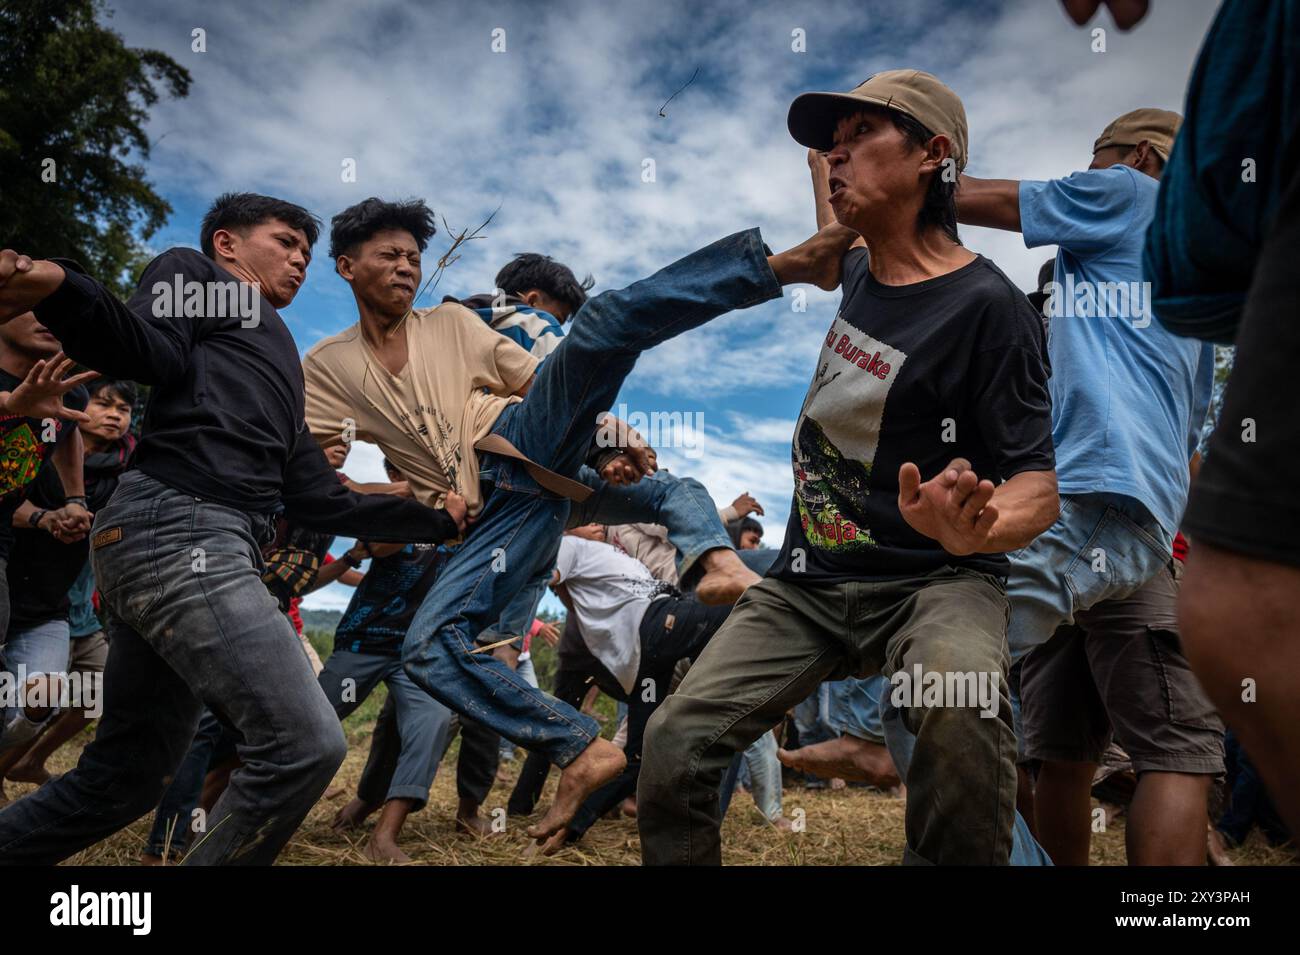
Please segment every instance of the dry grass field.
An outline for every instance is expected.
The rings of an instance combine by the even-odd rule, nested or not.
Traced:
[[[804,832],[785,834],[765,824],[748,795],[737,794],[724,827],[724,862],[729,865],[891,865],[899,863],[903,847],[903,800],[866,789],[817,790],[789,787],[783,800],[787,817],[803,810]],[[418,865],[637,865],[641,859],[635,821],[625,818],[601,820],[580,843],[547,858],[533,855],[525,831],[528,819],[509,818],[504,832],[483,839],[457,834],[452,823],[456,804],[454,761],[459,742],[455,742],[439,773],[428,808],[410,818],[401,844]],[[330,790],[338,794],[319,802],[279,860],[282,865],[370,865],[360,851],[370,827],[349,833],[332,830],[331,819],[353,794],[365,760],[371,728],[383,694],[379,692],[344,723],[351,749]],[[106,841],[69,860],[69,864],[136,865],[151,820],[146,818]],[[1101,865],[1124,865],[1124,819],[1121,815],[1107,831],[1093,836],[1092,862]],[[1283,865],[1295,863],[1293,851],[1269,848],[1257,835],[1232,855],[1239,865]],[[506,763],[484,810],[504,807],[521,761]],[[71,767],[88,733],[57,753],[49,768],[61,772]],[[11,800],[31,790],[27,784],[6,784]],[[553,771],[548,784],[547,802],[557,776]]]

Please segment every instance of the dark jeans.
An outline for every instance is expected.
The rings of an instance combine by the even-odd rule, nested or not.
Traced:
[[[182,855],[194,829],[193,811],[200,805],[206,775],[214,763],[221,763],[235,753],[235,737],[210,710],[205,709],[190,748],[159,803],[144,852],[155,856]]]
[[[109,836],[153,809],[191,744],[204,705],[239,731],[241,765],[209,816],[207,830],[187,854],[186,864],[271,864],[320,796],[346,755],[346,740],[290,625],[261,580],[259,547],[267,520],[179,492],[136,470],[123,477],[110,503],[96,515],[95,534],[121,529],[91,553],[94,573],[108,610],[109,655],[105,675],[105,708],[96,733],[74,769],[0,812],[0,863],[53,864]]]
[[[485,454],[483,465],[492,473],[494,485],[474,527],[416,613],[403,647],[403,661],[412,679],[453,710],[471,715],[519,746],[543,751],[553,763],[565,768],[591,744],[599,730],[595,720],[533,687],[501,661],[474,651],[478,634],[496,622],[506,606],[537,575],[539,555],[553,548],[569,517],[570,501],[545,492],[518,462]],[[621,386],[641,353],[719,315],[780,296],[780,286],[768,263],[758,231],[752,230],[723,239],[622,290],[607,292],[590,299],[574,318],[570,332],[542,366],[524,401],[505,407],[493,429],[538,464],[560,474],[576,478],[590,447],[598,417],[614,404]]]
[[[628,734],[624,750],[628,763],[621,775],[590,795],[568,825],[573,839],[578,838],[604,814],[635,793],[641,767],[641,753],[646,724],[668,691],[674,668],[681,658],[697,656],[728,617],[730,606],[706,606],[691,598],[664,597],[651,602],[644,615],[640,627],[641,659],[633,690],[626,698],[628,709]]]

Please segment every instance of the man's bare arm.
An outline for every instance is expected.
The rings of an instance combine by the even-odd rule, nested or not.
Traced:
[[[1052,471],[1022,471],[998,486],[994,492],[991,500],[998,510],[998,518],[994,523],[984,552],[1004,553],[1025,547],[1057,521],[1060,511],[1056,473]]]
[[[1019,180],[981,179],[962,174],[956,194],[957,217],[960,223],[1018,232],[1022,231],[1019,198]]]
[[[950,554],[962,556],[978,553],[1005,553],[1025,546],[1055,522],[1060,514],[1055,470],[1020,472],[997,487],[988,479],[981,480],[966,459],[957,458],[931,479],[923,482],[915,463],[904,463],[899,472],[899,509],[904,519],[914,530],[937,541]]]

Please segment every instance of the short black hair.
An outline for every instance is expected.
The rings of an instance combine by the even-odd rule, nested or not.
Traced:
[[[121,379],[100,379],[91,383],[88,388],[91,399],[105,390],[111,394],[134,408],[139,398],[139,390],[134,382]]]
[[[379,232],[391,229],[405,230],[413,236],[420,251],[424,252],[430,238],[436,233],[435,214],[422,199],[411,199],[395,202],[384,201],[376,197],[371,197],[343,210],[332,218],[331,225],[329,257],[336,261],[340,256],[352,254],[357,247]]]
[[[587,300],[587,291],[594,286],[594,279],[589,273],[580,283],[569,267],[545,255],[537,253],[517,253],[514,259],[500,270],[495,279],[495,286],[508,294],[520,295],[531,290],[537,290],[566,305],[575,313]]]
[[[277,198],[251,193],[228,192],[219,196],[206,213],[201,224],[200,243],[203,254],[214,258],[213,237],[217,230],[243,230],[276,219],[305,233],[309,247],[314,245],[320,233],[321,220],[300,206]]]

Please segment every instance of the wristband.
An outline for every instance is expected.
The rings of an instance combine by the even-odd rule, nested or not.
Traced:
[[[33,528],[38,528],[42,519],[49,513],[48,510],[36,510],[29,519],[29,526]]]
[[[359,568],[363,563],[362,559],[354,557],[350,551],[344,553],[343,558],[344,562],[354,569]]]
[[[85,510],[87,498],[83,495],[73,496],[65,497],[64,505],[75,503],[81,505]]]

